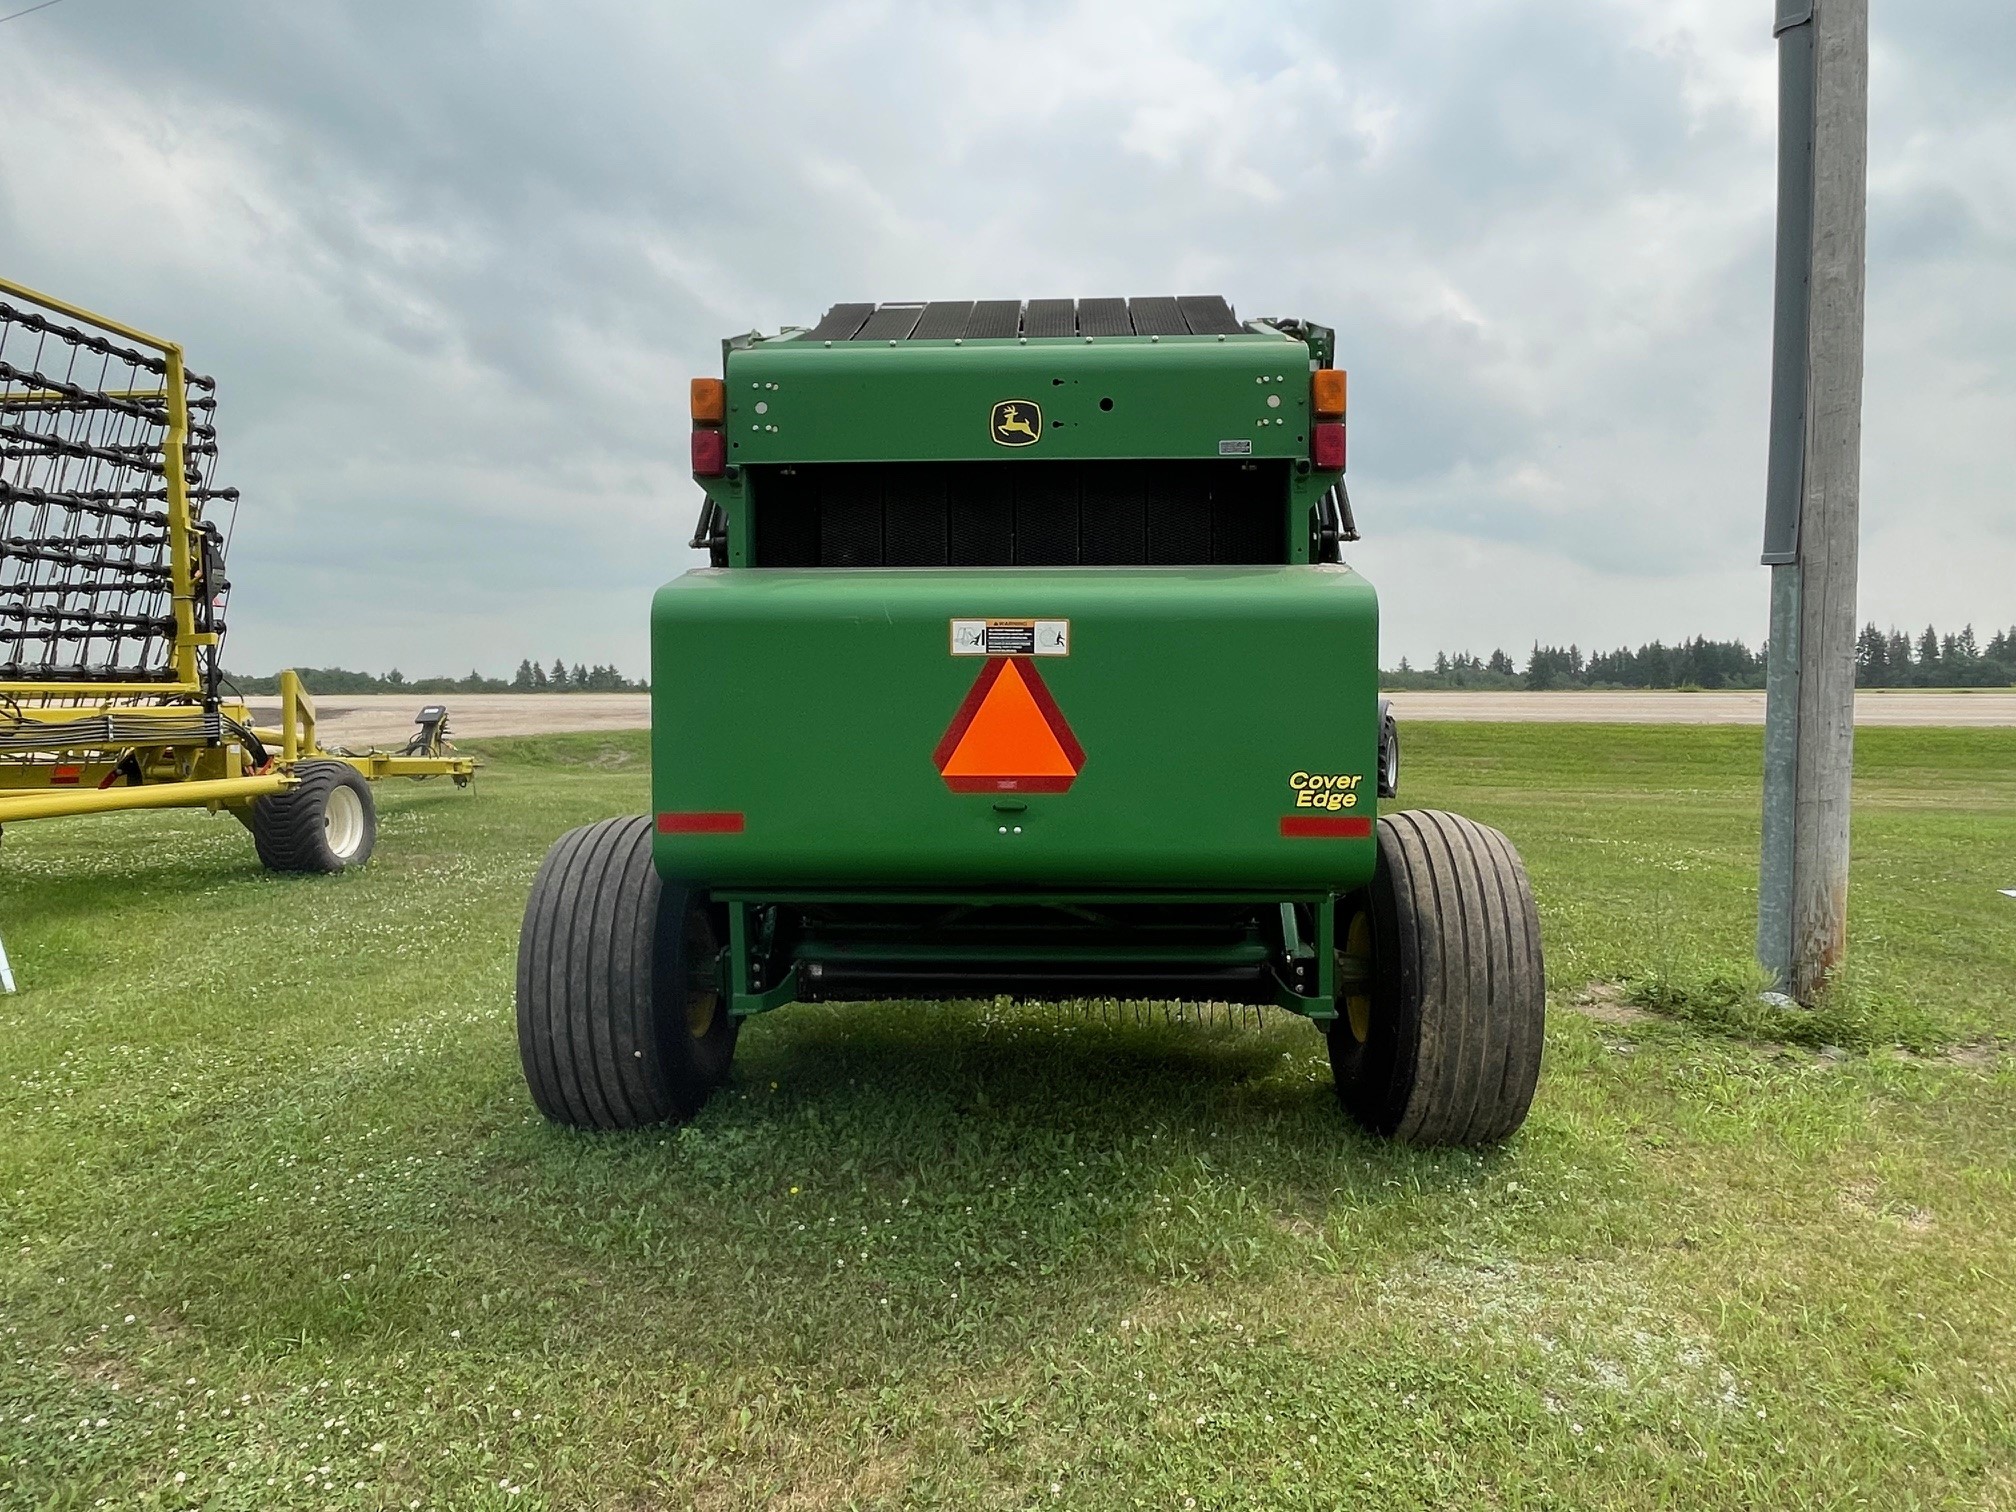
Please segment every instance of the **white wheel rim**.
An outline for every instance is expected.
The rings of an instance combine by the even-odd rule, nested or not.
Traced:
[[[354,857],[361,845],[365,827],[363,801],[349,785],[339,785],[332,788],[326,801],[324,819],[326,845],[335,856],[346,861]]]

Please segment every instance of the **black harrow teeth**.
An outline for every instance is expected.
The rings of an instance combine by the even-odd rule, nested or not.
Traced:
[[[222,635],[223,549],[238,492],[212,486],[217,452],[213,379],[185,374],[181,477],[168,477],[171,430],[167,359],[36,311],[0,301],[0,682],[83,686],[100,683],[175,682],[177,551],[171,528],[171,484],[178,484],[189,511],[186,557],[193,630]],[[215,646],[201,653],[206,685],[215,688]],[[227,529],[220,530],[205,517],[221,509]]]

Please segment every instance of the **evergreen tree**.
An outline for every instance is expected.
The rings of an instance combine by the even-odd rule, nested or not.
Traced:
[[[528,692],[532,691],[534,686],[534,669],[530,658],[522,659],[510,685],[515,691]]]
[[[535,663],[532,667],[532,690],[536,692],[545,692],[549,690],[549,682],[548,675],[543,667]]]
[[[1509,655],[1503,649],[1495,649],[1491,656],[1488,668],[1493,672],[1506,676],[1516,675],[1516,669]]]
[[[1939,639],[1932,626],[1928,625],[1918,641],[1917,664],[1921,672],[1928,675],[1927,680],[1936,675],[1940,667],[1941,660]]]
[[[568,671],[563,660],[555,659],[548,677],[549,686],[555,691],[565,691],[568,685]]]
[[[586,691],[588,686],[589,678],[587,667],[577,663],[572,674],[571,686],[577,691]]]
[[[1576,648],[1544,647],[1535,642],[1525,675],[1528,688],[1536,690],[1548,690],[1569,686],[1579,679],[1583,666],[1581,655]]]
[[[1857,682],[1858,686],[1877,687],[1887,686],[1889,677],[1888,654],[1888,640],[1870,621],[1857,637]]]

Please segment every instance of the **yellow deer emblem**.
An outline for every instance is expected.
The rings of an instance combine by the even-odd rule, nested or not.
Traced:
[[[990,425],[991,436],[996,443],[1006,446],[1028,446],[1040,440],[1042,432],[1042,418],[1039,406],[1028,400],[1004,400],[994,405]]]

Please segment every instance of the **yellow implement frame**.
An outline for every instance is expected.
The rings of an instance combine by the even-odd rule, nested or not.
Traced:
[[[0,416],[84,405],[138,415],[135,405],[159,405],[161,490],[165,519],[170,629],[162,675],[146,680],[0,678],[0,826],[26,820],[159,807],[226,808],[246,817],[259,800],[295,788],[306,762],[343,762],[367,778],[449,776],[459,787],[470,782],[476,763],[466,755],[325,751],[317,739],[315,703],[292,670],[280,674],[281,720],[278,729],[257,729],[245,704],[217,697],[214,664],[206,678],[205,656],[215,659],[220,635],[202,627],[198,596],[214,589],[202,580],[203,525],[191,494],[187,453],[191,432],[188,374],[180,345],[2,278],[0,295],[77,322],[98,339],[117,338],[161,355],[160,388],[92,388],[57,379],[43,385],[17,381],[18,368],[0,378]]]

